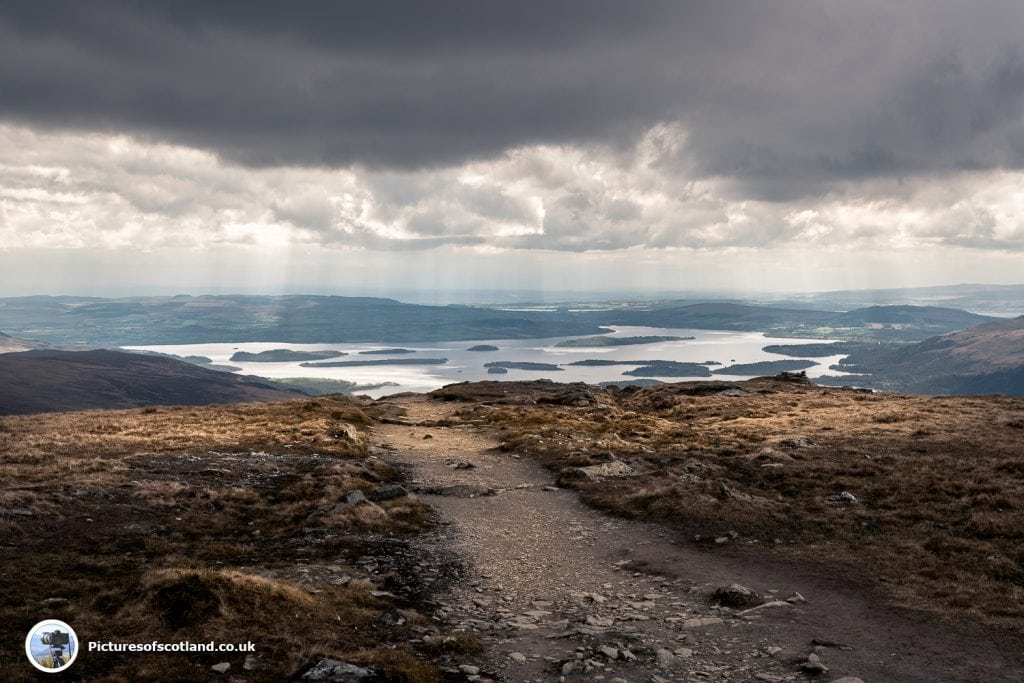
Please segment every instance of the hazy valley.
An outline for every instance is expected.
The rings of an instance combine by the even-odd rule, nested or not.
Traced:
[[[106,300],[38,297],[0,300],[0,329],[39,342],[6,342],[11,349],[54,345],[65,349],[129,346],[183,358],[208,369],[233,371],[265,378],[345,381],[378,395],[403,390],[425,391],[453,381],[481,379],[501,371],[509,379],[547,378],[595,383],[627,381],[630,376],[668,382],[720,374],[749,377],[803,368],[826,384],[849,384],[915,393],[1024,393],[1021,352],[1000,329],[1016,329],[1020,320],[1002,320],[955,309],[901,305],[873,306],[837,312],[732,303],[640,302],[533,310],[528,305],[509,311],[478,306],[418,306],[380,298],[297,297],[185,297]],[[959,341],[953,334],[972,335],[972,349],[986,348],[947,365],[936,352]],[[612,369],[612,362],[641,367]],[[936,374],[945,363],[947,379]],[[828,345],[810,343],[815,339],[828,339]],[[386,346],[399,341],[411,348]]]

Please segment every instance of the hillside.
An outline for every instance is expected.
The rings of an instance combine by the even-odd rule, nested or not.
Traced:
[[[192,364],[164,357],[103,350],[77,352],[49,350],[0,354],[0,414],[20,414],[84,410],[96,408],[122,408],[158,405],[195,405],[292,399],[301,394],[248,378],[211,370]]]
[[[884,388],[893,387],[914,393],[937,394],[979,394],[1000,393],[1024,396],[1024,316],[1013,319],[987,323],[958,332],[928,339],[919,343],[895,347],[865,348],[850,354],[837,369],[865,376],[860,383]]]
[[[278,296],[212,296],[138,297],[116,299],[42,296],[0,299],[0,330],[64,346],[87,347],[224,342],[255,342],[308,343],[367,342],[387,344],[459,340],[523,339],[603,334],[613,325],[766,332],[769,336],[872,341],[918,341],[996,319],[955,309],[926,306],[876,306],[844,312],[751,305],[726,301],[693,303],[670,301],[601,310],[506,310],[476,306],[435,306],[408,304],[386,298],[300,295]],[[600,336],[600,345],[625,343]]]
[[[954,285],[887,289],[833,291],[791,296],[771,303],[780,306],[797,306],[846,310],[873,305],[896,305],[941,306],[988,313],[1003,316],[1016,316],[1024,313],[1024,285],[960,284]]]
[[[75,664],[81,680],[343,680],[429,682],[476,680],[691,680],[796,681],[813,671],[829,673],[813,680],[1016,683],[1022,670],[1020,624],[1024,621],[1021,492],[1021,398],[914,397],[815,387],[796,375],[737,382],[702,381],[618,390],[547,381],[462,383],[426,395],[404,394],[378,400],[333,396],[227,406],[172,407],[0,417],[0,518],[10,599],[0,603],[0,638],[23,639],[27,611],[64,619],[99,642],[256,642],[256,653],[90,653]],[[33,681],[20,652],[0,651],[0,681]]]
[[[43,348],[47,348],[49,346],[41,342],[19,338],[0,332],[0,353],[6,353],[24,351]]]
[[[28,625],[44,617],[66,619],[84,639],[117,642],[191,642],[256,643],[255,653],[82,652],[68,681],[297,681],[308,670],[343,658],[366,677],[343,680],[439,681],[448,651],[473,651],[473,639],[439,629],[420,610],[441,557],[421,557],[410,567],[409,539],[433,526],[429,510],[401,486],[402,472],[372,456],[367,428],[377,408],[337,396],[263,403],[0,417],[0,530],[4,551],[4,600],[0,601],[0,639],[21,644]],[[15,683],[36,681],[20,647],[0,648],[0,680]],[[232,675],[219,677],[217,666],[228,662]]]
[[[841,323],[866,325],[871,324],[910,325],[945,328],[963,328],[994,320],[989,316],[980,315],[958,309],[931,306],[890,305],[886,306],[873,306],[852,310],[837,316],[836,320]]]
[[[607,331],[592,322],[562,313],[508,311],[466,306],[432,306],[408,304],[385,298],[299,295],[277,296],[213,296],[137,297],[119,299],[39,296],[0,299],[0,328],[54,343],[89,347],[189,343],[270,341],[288,343],[355,342],[394,343],[420,341],[525,338],[595,334]]]
[[[825,338],[859,341],[918,341],[937,334],[944,334],[998,319],[957,309],[929,306],[872,306],[844,312],[751,305],[728,302],[707,302],[685,305],[664,304],[645,310],[620,310],[584,314],[601,325],[639,325],[674,328],[713,329],[744,331],[765,331],[767,336]]]
[[[642,325],[664,327],[708,329],[755,330],[785,323],[816,323],[826,318],[831,319],[835,313],[825,311],[790,309],[725,302],[707,302],[683,305],[668,303],[645,310],[619,310],[585,314],[604,324]]]

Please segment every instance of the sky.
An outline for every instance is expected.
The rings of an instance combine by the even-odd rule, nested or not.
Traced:
[[[0,3],[0,296],[43,293],[117,294],[218,291],[347,293],[358,290],[799,291],[1024,281],[1024,3],[1014,0],[715,1],[375,2],[25,2]]]

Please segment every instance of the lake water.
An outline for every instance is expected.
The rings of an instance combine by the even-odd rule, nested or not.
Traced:
[[[522,340],[481,340],[411,344],[330,343],[302,344],[268,342],[141,346],[124,347],[185,356],[189,355],[206,356],[216,363],[240,367],[240,373],[272,378],[311,377],[347,380],[363,384],[393,382],[397,385],[361,392],[375,397],[407,391],[426,392],[454,382],[484,380],[525,380],[546,378],[561,382],[583,381],[592,384],[633,379],[622,374],[631,366],[566,366],[575,361],[590,359],[619,360],[662,360],[688,362],[716,361],[725,365],[787,359],[792,357],[766,353],[761,348],[770,344],[791,344],[828,341],[817,339],[788,339],[768,338],[759,332],[739,332],[629,326],[613,326],[613,337],[664,336],[696,337],[694,339],[612,347],[567,348],[554,346],[560,341],[582,337],[563,337]],[[334,350],[346,352],[348,356],[332,360],[380,360],[391,356],[357,354],[361,351],[398,347],[416,350],[415,354],[395,354],[395,358],[448,358],[446,365],[409,365],[326,368],[301,367],[299,362],[237,362],[229,359],[237,351],[257,352],[285,348],[299,351]],[[512,369],[501,375],[489,374],[483,364],[494,361],[520,361],[556,364],[563,367],[563,371],[535,371]],[[810,377],[842,374],[827,369],[845,355],[809,359],[820,363],[806,371]],[[497,346],[501,350],[492,352],[467,352],[468,347],[481,344]],[[668,382],[709,378],[691,377],[653,377]],[[742,380],[752,376],[714,375],[713,379]]]

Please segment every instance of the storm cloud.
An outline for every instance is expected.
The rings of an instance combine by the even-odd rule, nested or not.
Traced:
[[[731,1],[371,2],[54,1],[0,3],[0,273],[19,273],[19,292],[50,286],[55,273],[66,273],[70,292],[91,263],[128,289],[155,272],[169,285],[185,270],[193,284],[242,282],[319,288],[323,283],[414,282],[419,286],[599,286],[615,283],[662,289],[780,280],[801,287],[871,286],[994,278],[1017,282],[1024,237],[1024,3],[1014,0]]]
[[[509,150],[532,145],[598,145],[628,156],[644,133],[659,124],[679,124],[687,133],[681,157],[661,163],[685,166],[690,176],[732,178],[734,194],[776,201],[828,192],[835,181],[1024,166],[1024,59],[1020,39],[1024,5],[1019,2],[926,0],[846,2],[672,2],[554,1],[530,6],[512,2],[69,2],[7,3],[0,9],[0,118],[12,123],[64,130],[113,132],[209,150],[232,162],[253,166],[291,165],[414,170],[492,159]]]

